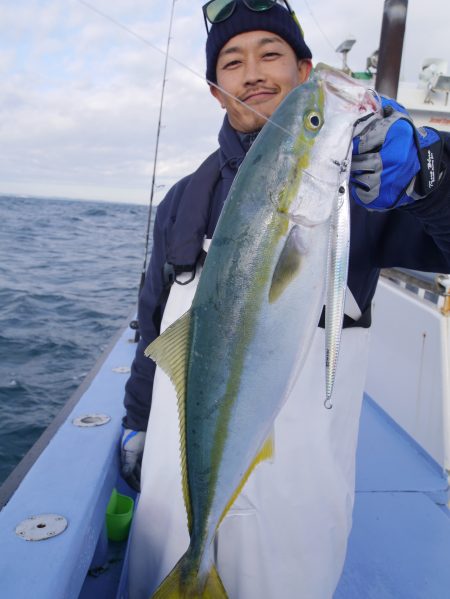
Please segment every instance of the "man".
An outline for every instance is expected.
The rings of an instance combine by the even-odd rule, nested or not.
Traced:
[[[256,469],[219,530],[217,548],[218,571],[231,598],[297,598],[320,599],[331,598],[341,573],[350,526],[354,487],[354,456],[366,364],[371,303],[380,267],[395,266],[442,272],[450,271],[450,225],[449,174],[445,172],[449,150],[449,138],[443,151],[441,137],[431,130],[424,135],[416,131],[399,105],[385,100],[385,119],[367,119],[355,136],[352,170],[352,239],[347,302],[339,369],[335,389],[336,408],[330,417],[324,418],[322,388],[317,389],[317,372],[323,369],[323,329],[319,329],[297,385],[276,421],[277,454],[273,464],[262,464]],[[147,597],[166,576],[186,548],[188,541],[179,473],[177,405],[169,382],[142,353],[146,346],[190,306],[201,269],[204,239],[210,240],[237,169],[260,129],[290,90],[306,81],[311,69],[311,54],[289,5],[261,0],[214,0],[204,6],[204,14],[211,22],[206,46],[207,74],[211,92],[227,113],[219,137],[220,148],[202,164],[196,172],[177,183],[158,208],[155,224],[153,251],[145,286],[140,297],[139,314],[141,338],[126,389],[124,431],[122,442],[122,470],[129,483],[137,487],[153,388],[153,402],[143,464],[142,491],[133,533],[130,566],[130,598]],[[435,163],[431,173],[425,166],[430,153]]]

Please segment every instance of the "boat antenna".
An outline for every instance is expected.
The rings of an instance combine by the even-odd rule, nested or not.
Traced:
[[[162,124],[162,114],[168,65],[169,53],[173,22],[174,10],[176,0],[172,0],[170,19],[166,47],[164,67],[158,118],[154,156],[149,205],[146,234],[145,239],[144,258],[139,286],[138,297],[139,297],[144,285],[146,275],[148,254],[151,226],[151,221],[155,189],[156,173],[159,145],[160,136]],[[135,329],[135,343],[139,341],[138,321],[131,321],[130,326]]]

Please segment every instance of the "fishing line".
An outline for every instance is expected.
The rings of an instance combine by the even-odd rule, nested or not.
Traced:
[[[261,118],[270,123],[282,131],[290,137],[293,137],[292,133],[286,129],[244,102],[237,97],[226,90],[216,83],[208,80],[205,76],[177,58],[161,49],[146,38],[114,18],[89,3],[85,0],[76,0],[81,4],[93,12],[114,24],[131,35],[144,43],[160,54],[169,59],[191,73],[191,74],[212,86],[220,91],[225,95],[231,98]]]
[[[236,101],[244,107],[271,124],[280,130],[291,138],[295,139],[293,133],[272,120],[244,102],[237,97],[226,90],[219,85],[206,79],[204,75],[200,73],[182,61],[171,55],[168,51],[168,46],[165,52],[160,48],[149,40],[108,14],[95,7],[85,0],[76,0],[81,4],[103,18],[107,20],[134,37],[144,43],[163,56],[190,72],[191,74],[219,90],[224,94]],[[319,179],[308,171],[302,169],[304,173],[315,179]],[[305,2],[315,21],[315,18],[306,0]]]
[[[316,26],[328,44],[333,51],[334,52],[336,52],[336,48],[332,43],[321,27],[312,10],[308,2],[308,0],[303,0],[306,6],[308,11],[314,22]]]

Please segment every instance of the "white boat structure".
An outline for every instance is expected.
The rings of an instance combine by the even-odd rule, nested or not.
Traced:
[[[437,273],[427,273],[402,269],[382,269],[373,303],[371,343],[357,458],[357,470],[354,520],[344,571],[334,599],[346,599],[360,597],[375,599],[443,599],[450,596],[448,550],[450,539],[450,510],[449,493],[450,471],[450,276]],[[426,126],[450,132],[450,120],[448,63],[444,60],[431,58],[424,61],[417,83],[399,82],[397,100],[408,109],[417,127]]]
[[[365,402],[361,422],[357,462],[356,494],[353,525],[346,564],[335,599],[363,597],[374,598],[444,599],[449,596],[448,548],[450,541],[449,481],[450,459],[450,276],[394,269],[382,271],[373,304],[373,319]]]
[[[429,58],[424,61],[418,79],[418,83],[400,82],[397,100],[407,108],[417,126],[427,126],[444,131],[450,131],[450,107],[449,103],[450,83],[450,77],[448,73],[448,62],[438,58]]]
[[[442,131],[450,132],[450,106],[449,102],[450,90],[450,79],[448,61],[441,58],[425,58],[423,63],[416,82],[406,81],[398,81],[396,100],[407,109],[417,127],[426,126]],[[376,72],[378,60],[378,51],[374,52],[367,60],[367,69],[363,71],[352,71],[347,63],[347,56],[356,40],[350,39],[341,44],[336,51],[342,54],[343,60],[343,70],[369,88],[375,89],[376,83]]]

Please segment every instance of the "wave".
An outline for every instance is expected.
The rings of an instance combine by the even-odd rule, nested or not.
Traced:
[[[0,484],[75,390],[137,301],[147,215],[146,207],[78,201],[64,201],[4,196],[0,198],[0,218],[3,225],[0,240],[0,377]]]

